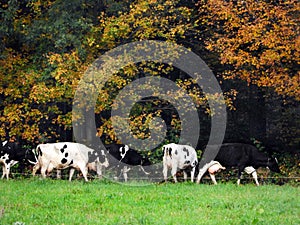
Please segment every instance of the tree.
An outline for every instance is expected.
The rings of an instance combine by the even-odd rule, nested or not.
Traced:
[[[218,52],[220,56],[220,62],[229,68],[221,73],[224,79],[229,79],[238,78],[252,84],[262,87],[272,88],[279,94],[285,96],[293,96],[298,102],[300,99],[300,89],[299,85],[300,77],[299,67],[300,57],[300,48],[299,23],[300,5],[299,1],[292,0],[286,1],[228,1],[222,0],[214,1],[208,0],[198,1],[199,11],[201,20],[205,22],[212,33],[212,37],[206,41],[207,47],[209,50]]]
[[[97,1],[41,1],[32,0],[22,1],[1,1],[1,23],[0,27],[1,33],[0,83],[1,113],[1,136],[16,134],[29,141],[38,138],[46,140],[65,138],[64,133],[71,128],[71,104],[76,85],[80,78],[80,71],[86,69],[82,61],[86,55],[83,49],[84,35],[89,31],[92,24],[97,22],[98,11],[104,5]]]

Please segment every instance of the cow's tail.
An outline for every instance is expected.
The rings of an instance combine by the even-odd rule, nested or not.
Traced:
[[[38,156],[42,156],[42,153],[40,145],[38,145],[36,150],[35,154],[38,158]]]
[[[37,162],[33,164],[36,164],[38,163],[38,157],[43,155],[42,154],[42,153],[40,145],[39,144],[34,152],[34,148],[32,151],[34,155],[36,161]]]

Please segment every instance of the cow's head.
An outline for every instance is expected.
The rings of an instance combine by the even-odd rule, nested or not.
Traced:
[[[269,157],[268,160],[267,166],[271,171],[275,172],[280,173],[280,170],[277,159],[273,157]]]
[[[96,161],[98,161],[102,166],[107,167],[109,166],[109,164],[107,156],[104,150],[98,150],[100,151],[95,151],[89,152],[89,159],[88,163],[92,163]]]
[[[104,150],[100,150],[100,153],[98,157],[99,161],[103,166],[107,168],[109,165],[108,159],[106,154]]]
[[[121,158],[122,160],[124,158],[126,154],[129,150],[129,146],[127,145],[125,145],[121,147],[120,146],[119,150]]]
[[[9,163],[9,154],[8,153],[4,153],[4,154],[0,156],[0,164],[5,164]]]

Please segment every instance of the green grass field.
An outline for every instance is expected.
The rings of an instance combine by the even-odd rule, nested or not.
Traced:
[[[66,224],[176,224],[184,225],[189,224],[266,224],[270,225],[275,224],[300,225],[300,211],[299,188],[288,185],[281,186],[273,185],[268,185],[257,187],[253,184],[237,186],[231,183],[217,185],[182,183],[154,184],[143,186],[124,185],[105,181],[92,181],[86,184],[83,180],[69,182],[65,180],[54,180],[48,179],[44,180],[29,178],[31,179],[0,180],[0,224]]]

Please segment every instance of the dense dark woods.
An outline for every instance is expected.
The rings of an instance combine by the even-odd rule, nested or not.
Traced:
[[[0,134],[3,140],[9,136],[16,135],[23,144],[32,145],[37,142],[72,141],[72,102],[76,88],[85,71],[94,60],[107,51],[123,44],[143,40],[157,40],[173,42],[190,49],[202,58],[215,74],[223,91],[227,107],[227,127],[224,142],[241,142],[254,144],[262,150],[267,150],[285,157],[287,166],[297,168],[299,161],[295,154],[299,152],[300,146],[300,88],[299,84],[300,40],[299,32],[300,4],[297,0],[277,1],[257,1],[203,0],[195,1],[129,0],[125,1],[105,0],[75,0],[71,1],[59,0],[2,0],[0,8]],[[210,134],[210,112],[207,99],[186,73],[170,66],[154,62],[145,62],[126,66],[110,79],[102,90],[95,108],[97,129],[97,135],[107,142],[117,141],[110,119],[110,112],[113,100],[120,90],[137,78],[148,76],[161,76],[174,81],[192,97],[199,110],[201,134],[198,149],[203,149]],[[149,121],[156,116],[163,118],[168,126],[168,140],[175,142],[180,134],[180,119],[174,107],[162,99],[144,99],[135,105],[131,112],[131,124],[137,137],[143,139],[149,136]]]

